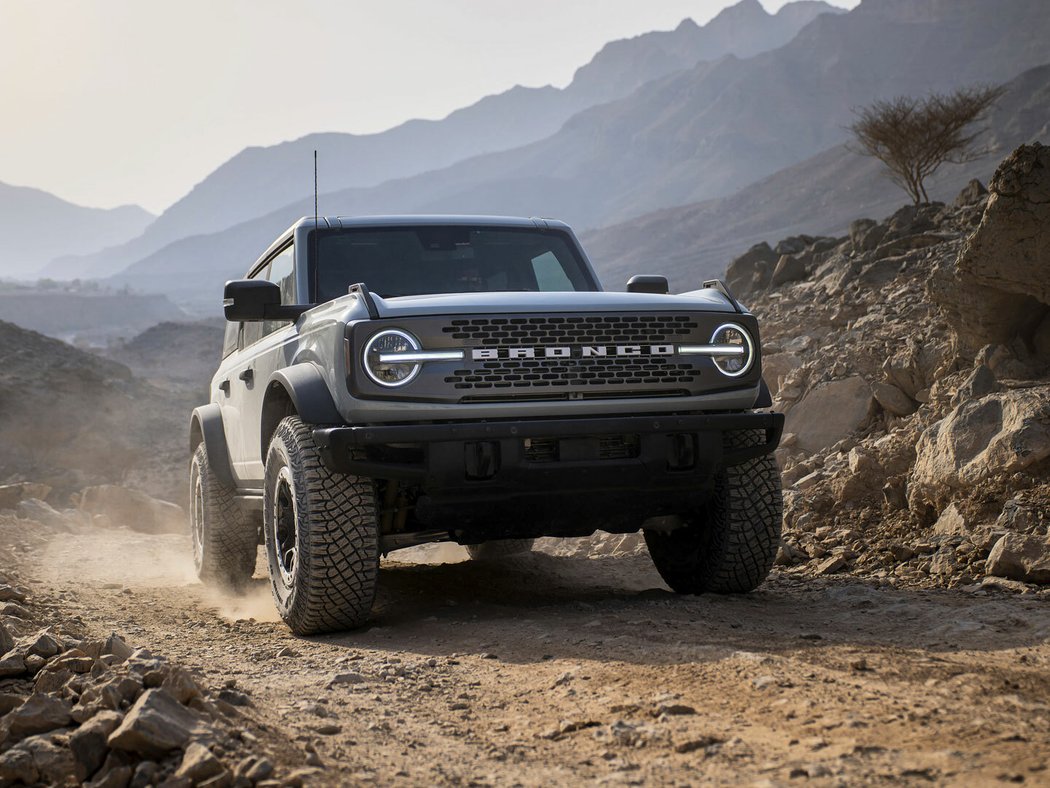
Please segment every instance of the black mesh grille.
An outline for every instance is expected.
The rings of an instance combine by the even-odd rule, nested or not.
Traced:
[[[656,343],[680,340],[689,336],[699,325],[689,315],[582,315],[578,316],[547,316],[504,318],[474,318],[453,320],[441,330],[452,338],[474,346],[523,345],[608,344],[637,342]]]
[[[480,362],[472,369],[458,369],[444,380],[458,389],[575,387],[586,386],[655,384],[691,384],[701,373],[690,364],[663,357],[593,357],[576,359],[540,360],[525,359],[521,360],[503,359],[498,361]]]

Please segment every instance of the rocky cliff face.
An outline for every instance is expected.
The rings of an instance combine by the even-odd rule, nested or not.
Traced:
[[[986,193],[979,183],[969,185],[952,205],[906,206],[884,222],[858,220],[845,238],[796,237],[754,247],[729,266],[730,284],[761,319],[767,379],[788,424],[779,456],[786,484],[785,544],[779,562],[805,572],[831,573],[847,569],[893,583],[967,585],[995,574],[1016,581],[1049,582],[1050,566],[1050,316],[1050,149],[1037,144],[1020,147],[1001,164]]]

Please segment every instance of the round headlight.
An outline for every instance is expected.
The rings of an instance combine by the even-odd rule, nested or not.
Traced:
[[[747,331],[741,326],[732,323],[719,326],[714,332],[711,338],[711,344],[719,347],[724,352],[712,354],[712,360],[721,373],[730,377],[740,377],[749,371],[753,363],[755,354],[753,342]]]
[[[392,387],[407,384],[419,373],[421,366],[417,361],[399,362],[394,358],[397,354],[418,352],[421,346],[417,339],[406,332],[395,329],[388,329],[375,334],[365,345],[363,356],[363,365],[366,372],[373,381],[383,386]]]

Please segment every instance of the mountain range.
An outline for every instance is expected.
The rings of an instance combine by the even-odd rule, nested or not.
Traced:
[[[900,188],[888,180],[879,161],[856,154],[845,145],[838,145],[748,186],[729,196],[649,213],[618,224],[584,233],[582,239],[591,257],[598,262],[606,287],[619,288],[634,273],[656,273],[668,276],[675,291],[694,289],[705,279],[722,276],[728,261],[755,243],[796,235],[844,235],[851,220],[863,215],[880,220],[897,210],[908,198]],[[1005,85],[1006,92],[982,124],[985,131],[978,144],[988,154],[976,162],[944,165],[928,182],[931,199],[949,203],[973,177],[987,183],[999,160],[1019,145],[1038,140],[1050,140],[1050,64],[1028,70]]]
[[[378,135],[317,134],[274,147],[247,149],[223,165],[130,242],[85,257],[57,259],[47,270],[111,275],[108,284],[167,294],[193,310],[213,313],[223,280],[240,276],[271,239],[298,217],[312,213],[312,151],[321,151],[320,211],[329,215],[396,213],[477,213],[558,216],[581,230],[591,256],[609,286],[618,287],[629,272],[665,273],[683,290],[722,270],[729,259],[757,240],[794,233],[839,233],[856,215],[890,213],[904,198],[879,172],[878,162],[853,155],[844,146],[853,109],[876,99],[949,90],[963,85],[1010,83],[1009,91],[989,118],[989,144],[1000,149],[1047,136],[1050,20],[1044,0],[864,0],[848,14],[819,2],[790,3],[772,16],[755,0],[741,0],[702,27],[688,20],[675,29],[608,44],[563,88],[517,88],[483,100],[440,121],[413,121]],[[973,175],[989,175],[994,157],[967,168],[945,167],[932,182],[937,197],[949,197]]]
[[[817,15],[838,10],[817,0],[789,3],[776,14],[768,14],[757,0],[741,0],[701,26],[688,19],[672,31],[656,32],[608,44],[588,64],[580,68],[566,89],[518,87],[483,99],[440,120],[412,120],[382,133],[363,135],[336,133],[315,134],[275,146],[247,148],[218,168],[129,243],[80,257],[58,260],[45,271],[55,276],[112,274],[179,239],[224,230],[239,223],[287,208],[290,202],[312,206],[313,150],[319,151],[319,187],[328,194],[351,188],[366,189],[390,181],[444,168],[480,154],[516,148],[553,135],[570,118],[587,108],[626,96],[648,81],[729,54],[748,56],[783,45]]]
[[[1001,83],[1045,62],[1050,23],[1044,0],[865,0],[848,14],[818,14],[786,45],[746,58],[729,55],[651,80],[626,97],[582,110],[546,139],[505,151],[473,157],[452,166],[366,188],[354,188],[321,194],[321,211],[331,214],[422,213],[484,213],[557,216],[583,230],[600,228],[663,209],[727,196],[845,142],[853,108],[877,98],[947,89],[979,82]],[[269,214],[213,234],[182,239],[129,266],[112,281],[139,289],[161,289],[196,308],[212,302],[222,280],[240,275],[268,241],[298,217],[313,212],[312,200],[306,197]],[[756,209],[742,200],[737,204],[743,214]],[[599,271],[607,269],[600,253],[595,256]]]
[[[138,235],[154,220],[154,216],[138,206],[123,206],[111,209],[90,208],[68,202],[47,192],[31,188],[0,183],[0,276],[15,277],[36,277],[42,267],[55,258],[85,248],[99,248],[124,242]],[[81,274],[74,269],[67,278],[75,278]]]

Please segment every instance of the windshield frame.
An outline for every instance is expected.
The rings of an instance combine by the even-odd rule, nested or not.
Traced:
[[[357,232],[368,233],[383,231],[445,229],[449,227],[471,231],[498,232],[517,232],[535,235],[556,235],[564,244],[576,265],[585,287],[576,290],[558,291],[533,291],[538,292],[598,292],[603,289],[573,233],[557,228],[530,227],[511,225],[465,222],[452,225],[419,222],[393,225],[356,225],[347,227],[309,228],[303,245],[306,255],[310,303],[318,304],[318,269],[316,256],[318,251],[315,236],[337,235]],[[515,292],[511,291],[490,290],[486,291],[451,291],[451,294],[474,292]],[[418,295],[432,295],[447,294],[434,292]],[[348,287],[358,282],[347,282]],[[372,289],[370,283],[364,282],[366,286]]]

